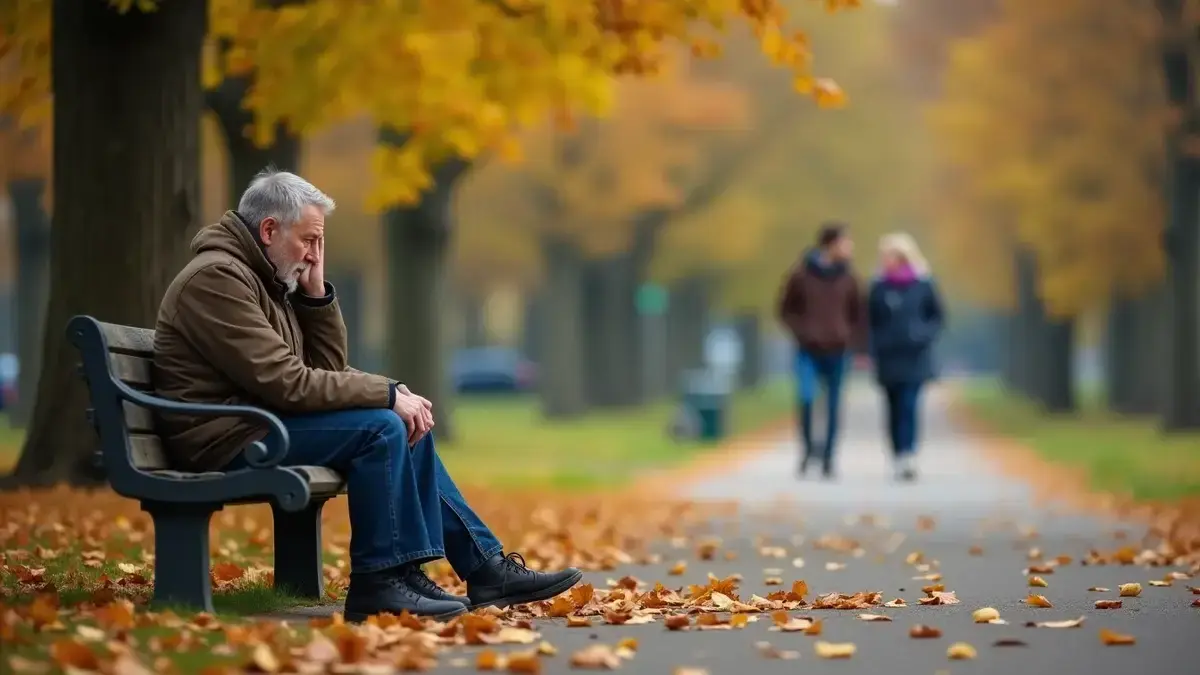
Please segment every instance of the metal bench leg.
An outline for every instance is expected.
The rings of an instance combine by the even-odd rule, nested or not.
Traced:
[[[142,509],[151,515],[154,523],[155,553],[153,602],[157,605],[168,605],[184,607],[201,611],[213,612],[210,566],[209,528],[212,515],[221,509],[223,505],[203,504],[186,504],[155,502],[142,502]]]
[[[277,591],[284,592],[306,598],[319,599],[323,596],[323,578],[321,524],[321,511],[327,499],[314,497],[305,509],[295,512],[284,511],[276,505],[272,505],[274,524],[274,586]]]

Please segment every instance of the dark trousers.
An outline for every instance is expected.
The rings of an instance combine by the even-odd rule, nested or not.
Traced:
[[[284,465],[320,465],[339,471],[347,480],[351,534],[350,556],[352,573],[364,573],[446,558],[460,578],[465,578],[502,549],[499,541],[468,505],[436,453],[431,433],[410,448],[407,441],[408,434],[402,419],[390,409],[351,409],[334,412],[282,417],[291,441]],[[240,455],[227,469],[245,467]]]
[[[918,412],[922,383],[901,383],[884,386],[886,406],[887,429],[894,455],[898,457],[914,453],[918,437]]]
[[[795,363],[800,411],[800,429],[805,457],[820,456],[826,465],[832,461],[839,424],[842,385],[848,356],[845,352],[813,353],[801,349],[796,352]],[[818,453],[813,436],[813,408],[819,384],[824,388],[826,407],[826,428],[825,440]]]

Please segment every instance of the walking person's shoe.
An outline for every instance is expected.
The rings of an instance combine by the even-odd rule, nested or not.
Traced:
[[[529,569],[519,552],[506,555],[497,554],[466,579],[469,609],[492,606],[500,608],[549,599],[572,588],[582,577],[582,572],[574,567],[554,572],[541,572]]]
[[[345,604],[344,617],[347,621],[354,623],[360,622],[371,616],[383,613],[398,614],[406,610],[415,616],[428,616],[442,621],[467,612],[467,606],[462,600],[440,589],[415,566],[407,565],[399,568],[364,574],[352,574]],[[414,568],[417,575],[426,579],[429,583],[451,599],[442,599],[431,597],[425,593],[433,593],[428,588],[419,590],[408,580],[414,576]]]
[[[917,476],[915,460],[911,454],[904,454],[897,458],[895,470],[895,477],[897,481],[904,482],[911,482],[916,480]]]
[[[436,582],[429,578],[419,565],[411,565],[403,575],[406,585],[419,594],[432,600],[457,602],[465,605],[469,602],[466,597],[453,594],[440,587]]]
[[[812,460],[811,455],[806,451],[802,456],[801,460],[799,464],[798,473],[801,478],[806,476]]]

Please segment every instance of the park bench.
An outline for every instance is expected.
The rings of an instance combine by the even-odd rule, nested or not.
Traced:
[[[305,598],[320,598],[323,591],[321,547],[321,511],[326,501],[344,492],[344,479],[337,472],[318,466],[278,466],[288,451],[288,435],[279,418],[267,410],[251,406],[191,404],[168,400],[152,395],[154,330],[100,322],[89,316],[76,316],[68,323],[68,338],[81,355],[81,371],[89,389],[91,405],[87,413],[100,438],[99,458],[114,492],[137,501],[153,518],[155,546],[153,602],[213,612],[210,572],[209,526],[213,514],[230,504],[271,503],[274,522],[274,588]],[[250,468],[224,472],[192,472],[173,470],[155,429],[154,412],[167,412],[209,417],[233,416],[257,419],[268,426],[279,443],[254,442],[242,451]]]

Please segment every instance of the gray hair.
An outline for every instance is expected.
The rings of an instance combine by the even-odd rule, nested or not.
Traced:
[[[240,198],[237,210],[252,227],[257,227],[266,217],[273,217],[284,227],[288,227],[300,220],[303,209],[307,206],[318,206],[327,215],[337,207],[334,200],[307,181],[294,174],[269,167],[256,175]]]

